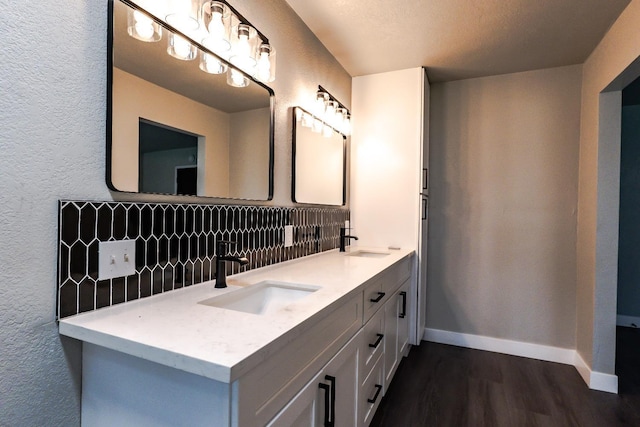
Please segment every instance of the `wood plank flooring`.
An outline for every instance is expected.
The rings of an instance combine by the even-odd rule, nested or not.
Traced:
[[[619,426],[640,426],[640,329],[618,328],[617,373],[619,377],[620,395],[589,390],[573,366],[426,342],[412,349],[409,355],[402,363],[371,424],[372,427],[473,426],[577,426],[596,427]]]

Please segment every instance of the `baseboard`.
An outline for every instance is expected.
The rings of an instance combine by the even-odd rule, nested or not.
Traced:
[[[618,377],[614,375],[592,371],[579,354],[575,350],[516,341],[469,334],[426,328],[422,340],[462,347],[494,352],[571,365],[575,367],[585,382],[591,389],[613,393],[617,393],[618,387]]]
[[[541,360],[573,365],[575,352],[574,350],[516,341],[455,332],[426,328],[423,338],[425,340],[440,343],[475,349],[531,358]]]
[[[618,392],[618,379],[617,375],[607,374],[591,370],[579,353],[576,350],[575,355],[575,360],[574,365],[590,389],[606,392],[617,394]]]
[[[617,320],[616,322],[617,326],[632,327],[636,328],[640,327],[640,317],[632,316],[621,315],[617,315]]]

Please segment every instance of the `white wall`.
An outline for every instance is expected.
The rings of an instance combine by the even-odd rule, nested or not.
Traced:
[[[427,306],[427,328],[568,348],[575,348],[575,254],[581,72],[581,66],[566,67],[458,81],[432,85],[431,103],[430,166],[431,172]]]
[[[0,72],[0,225],[2,239],[0,255],[0,424],[14,426],[79,426],[80,362],[80,344],[60,337],[55,323],[56,287],[57,199],[68,199],[173,201],[173,197],[119,195],[108,192],[105,182],[106,63],[107,1],[83,1],[71,0],[35,10],[29,2],[3,2],[0,17],[0,37],[3,41]],[[237,0],[232,4],[269,37],[278,50],[278,76],[273,85],[276,95],[276,172],[274,205],[290,205],[291,145],[291,107],[313,97],[318,83],[322,84],[344,103],[350,104],[351,78],[283,1]]]
[[[640,75],[640,65],[637,60],[640,55],[640,0],[632,0],[585,63],[583,69],[581,113],[580,160],[577,239],[577,350],[588,366],[594,371],[610,374],[615,373],[615,342],[617,267],[620,133],[621,89]]]

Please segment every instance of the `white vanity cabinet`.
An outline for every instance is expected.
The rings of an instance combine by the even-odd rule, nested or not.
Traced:
[[[60,321],[60,334],[83,340],[82,395],[82,426],[134,425],[138,427],[182,425],[216,427],[305,426],[368,426],[406,348],[409,329],[407,320],[397,316],[404,313],[404,292],[408,291],[414,258],[411,252],[391,253],[382,267],[376,261],[355,259],[336,252],[282,267],[278,274],[290,281],[323,284],[325,292],[316,294],[325,301],[321,306],[310,297],[307,304],[286,306],[281,313],[263,317],[204,306],[197,302],[210,299],[218,291],[205,285],[167,295],[118,306]],[[249,272],[244,276],[260,282],[265,275],[276,276],[276,269],[261,274]],[[240,358],[235,352],[253,349]],[[260,341],[265,333],[272,336]],[[290,321],[295,316],[303,320]]]

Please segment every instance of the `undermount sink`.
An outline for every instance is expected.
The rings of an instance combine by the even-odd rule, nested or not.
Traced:
[[[382,251],[362,250],[355,250],[357,251],[350,252],[345,255],[350,256],[359,257],[370,258],[380,258],[388,256],[391,253]]]
[[[271,314],[298,300],[305,297],[318,290],[319,286],[306,285],[272,281],[264,281],[253,285],[219,296],[200,301],[199,304],[248,313],[260,315]]]

